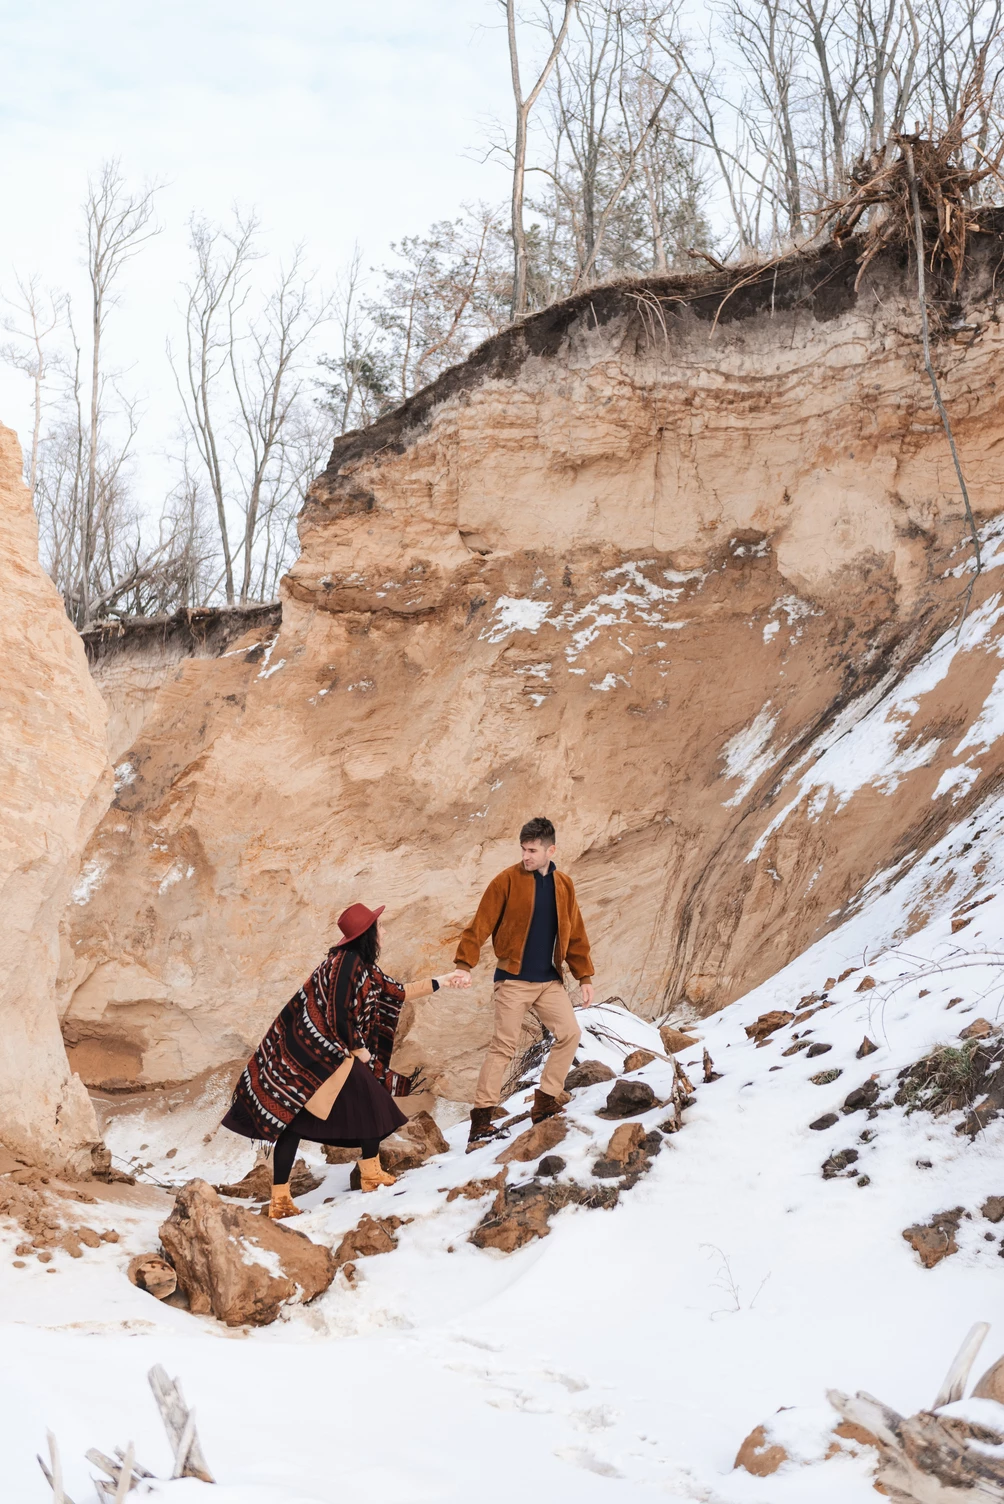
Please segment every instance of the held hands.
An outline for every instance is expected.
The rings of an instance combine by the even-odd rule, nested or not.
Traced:
[[[471,987],[471,978],[469,972],[458,968],[451,973],[436,978],[441,987],[458,988],[462,989]]]

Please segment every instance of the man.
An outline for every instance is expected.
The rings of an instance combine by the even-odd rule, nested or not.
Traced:
[[[551,820],[539,816],[527,822],[519,832],[523,860],[500,873],[486,888],[473,921],[462,934],[454,960],[457,968],[468,973],[477,965],[484,940],[491,935],[498,964],[494,979],[494,1032],[478,1081],[471,1117],[469,1147],[493,1137],[492,1115],[499,1102],[502,1086],[515,1054],[527,1011],[531,1010],[554,1037],[530,1114],[534,1124],[560,1111],[564,1103],[564,1082],[581,1036],[571,1003],[560,977],[563,961],[580,984],[583,1006],[593,1005],[592,966],[588,941],[571,879],[554,868],[556,834]]]

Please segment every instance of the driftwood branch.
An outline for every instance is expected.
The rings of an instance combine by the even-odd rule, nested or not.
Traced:
[[[163,1420],[175,1457],[173,1477],[194,1477],[208,1483],[216,1481],[209,1470],[204,1458],[195,1428],[194,1416],[184,1400],[177,1380],[171,1380],[161,1365],[156,1365],[149,1371],[148,1379]]]
[[[114,1498],[115,1504],[125,1504],[126,1497],[134,1479],[134,1468],[135,1454],[134,1445],[131,1440],[127,1447],[118,1480]]]
[[[990,1323],[979,1322],[971,1328],[951,1365],[933,1404],[932,1409],[937,1410],[946,1405],[956,1402],[964,1396],[966,1384],[971,1369],[984,1340],[990,1329]]]
[[[61,1460],[57,1441],[51,1430],[46,1432],[49,1451],[51,1467],[47,1465],[40,1455],[36,1454],[41,1469],[53,1492],[53,1504],[73,1504],[72,1500],[65,1492],[63,1488]]]
[[[197,1435],[194,1412],[185,1402],[177,1380],[172,1380],[159,1364],[149,1371],[148,1378],[165,1426],[174,1456],[171,1479],[193,1477],[210,1484],[216,1481],[206,1464]],[[126,1449],[116,1448],[116,1459],[111,1458],[94,1447],[86,1452],[86,1459],[107,1476],[93,1480],[99,1497],[117,1504],[126,1504],[127,1497],[136,1483],[155,1476],[136,1461],[134,1444],[130,1441]],[[56,1438],[47,1431],[51,1467],[39,1456],[37,1460],[53,1492],[53,1504],[74,1504],[63,1488],[61,1462]]]
[[[106,1479],[93,1479],[98,1496],[122,1504],[134,1484],[143,1479],[152,1479],[154,1475],[135,1460],[135,1446],[131,1442],[124,1453],[121,1448],[116,1448],[116,1461],[95,1448],[89,1449],[85,1458],[108,1475]]]
[[[835,1390],[828,1391],[828,1400],[843,1419],[869,1432],[880,1454],[875,1486],[899,1504],[1004,1504],[1004,1405],[997,1404],[1000,1426],[991,1421],[979,1423],[939,1412],[963,1398],[970,1371],[989,1328],[987,1323],[977,1323],[969,1332],[947,1373],[932,1409],[906,1418],[863,1391],[851,1396]]]

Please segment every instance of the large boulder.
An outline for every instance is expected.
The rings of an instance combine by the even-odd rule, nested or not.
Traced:
[[[0,1139],[20,1156],[57,1171],[80,1174],[89,1171],[91,1147],[100,1137],[88,1094],[68,1064],[54,998],[60,951],[60,923],[69,902],[100,885],[108,867],[97,850],[80,875],[81,852],[112,796],[111,770],[106,747],[107,712],[89,674],[82,642],[66,616],[61,599],[39,564],[37,528],[29,494],[21,479],[21,457],[15,434],[0,426],[0,661],[6,670],[0,678],[0,910],[4,919],[0,956]]]
[[[188,1183],[178,1194],[173,1212],[160,1228],[160,1238],[194,1314],[211,1314],[230,1326],[269,1324],[276,1319],[283,1304],[307,1303],[330,1286],[338,1266],[329,1249],[314,1243],[306,1236],[233,1204],[225,1203],[207,1182],[197,1179]]]
[[[386,1172],[397,1175],[416,1168],[435,1155],[448,1152],[450,1146],[429,1111],[421,1111],[412,1117],[394,1133],[383,1141],[380,1148],[380,1162]]]

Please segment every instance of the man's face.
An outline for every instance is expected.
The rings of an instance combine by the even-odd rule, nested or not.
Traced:
[[[527,872],[537,871],[546,872],[553,858],[556,849],[555,845],[545,846],[540,840],[521,843],[523,867]]]

